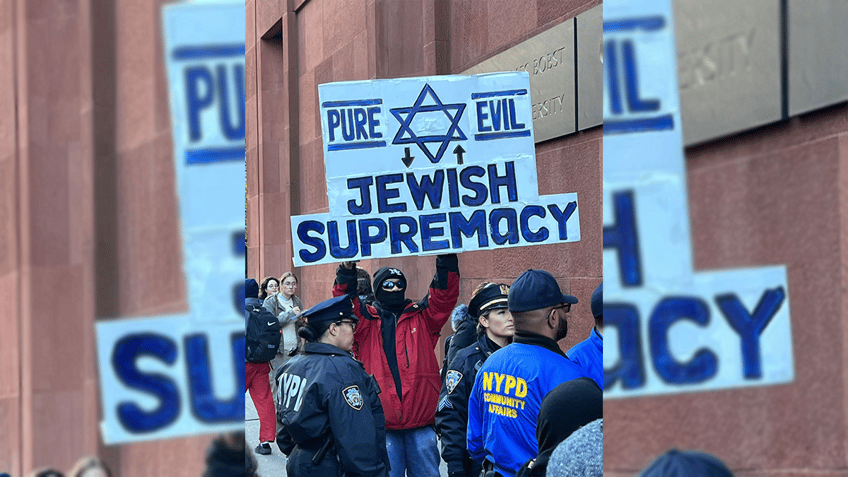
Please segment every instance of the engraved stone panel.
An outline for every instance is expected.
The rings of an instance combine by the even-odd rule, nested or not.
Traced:
[[[788,0],[788,37],[789,115],[796,115],[848,99],[848,0],[822,0],[818,1],[798,0]]]
[[[462,74],[475,74],[506,71],[529,71],[535,143],[540,142],[571,133],[576,132],[575,109],[574,54],[574,20],[568,20],[499,54],[461,73]]]
[[[712,0],[708,2],[700,0],[673,0],[677,45],[681,109],[684,143],[688,145],[752,128],[781,119],[781,89],[779,15],[779,2],[775,0]]]
[[[576,17],[577,45],[577,129],[582,130],[602,124],[603,120],[602,108],[603,94],[602,33],[602,23],[603,5],[598,5]]]

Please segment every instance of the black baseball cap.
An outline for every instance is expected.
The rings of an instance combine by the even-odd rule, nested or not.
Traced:
[[[549,272],[542,270],[529,269],[520,275],[510,287],[508,298],[508,309],[512,312],[521,312],[546,308],[562,303],[574,304],[578,303],[577,297],[562,293],[556,280]]]
[[[707,453],[696,451],[686,451],[671,449],[651,463],[639,476],[644,477],[683,477],[693,476],[716,477],[733,477],[733,473],[721,460]]]
[[[593,317],[597,318],[603,315],[603,281],[595,290],[592,295],[591,300],[591,309]]]

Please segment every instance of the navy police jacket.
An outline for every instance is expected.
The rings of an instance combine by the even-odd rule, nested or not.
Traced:
[[[553,339],[530,333],[516,332],[513,343],[492,354],[478,371],[468,404],[467,448],[472,458],[480,464],[485,459],[493,463],[495,469],[505,477],[513,477],[526,461],[538,455],[536,432],[537,421],[542,399],[560,383],[585,376],[580,368],[567,358]]]
[[[310,342],[305,345],[303,352],[288,361],[277,371],[276,378],[278,389],[275,399],[277,407],[277,444],[281,451],[288,456],[287,475],[333,476],[387,476],[388,460],[386,450],[384,413],[378,396],[379,390],[374,378],[365,373],[362,364],[352,358],[350,354],[337,347],[325,343]]]
[[[454,358],[444,371],[445,379],[441,389],[436,415],[436,428],[442,443],[442,458],[447,464],[448,474],[463,472],[468,476],[477,476],[483,468],[471,459],[466,449],[466,435],[468,416],[468,401],[478,371],[489,356],[500,347],[484,334],[478,336],[475,343],[458,351]]]
[[[595,381],[603,391],[603,337],[598,333],[596,328],[593,328],[591,332],[590,337],[572,347],[567,353],[568,358],[582,369],[587,376]]]

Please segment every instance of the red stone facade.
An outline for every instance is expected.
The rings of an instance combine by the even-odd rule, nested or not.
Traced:
[[[705,270],[786,264],[788,277],[795,375],[794,382],[784,385],[605,401],[605,475],[616,477],[631,476],[669,448],[705,450],[719,457],[741,477],[825,477],[848,476],[848,380],[845,373],[848,360],[848,302],[845,297],[848,282],[848,240],[846,224],[848,217],[848,106],[844,103],[775,124],[687,149],[686,158],[695,270]]]
[[[0,304],[0,461],[0,469],[18,477],[45,465],[67,471],[80,456],[99,455],[112,468],[114,476],[131,477],[201,475],[209,436],[118,446],[102,446],[99,432],[99,394],[94,333],[95,320],[187,310],[180,244],[167,89],[162,52],[160,0],[78,0],[39,2],[24,0],[0,0]]]
[[[299,294],[307,307],[330,297],[336,265],[319,265],[293,269],[290,216],[328,211],[317,89],[318,84],[338,81],[457,74],[601,3],[596,0],[503,0],[499,1],[443,0],[297,0],[291,1],[247,0],[246,85],[247,116],[248,274],[258,279],[292,270],[300,279]],[[588,300],[602,276],[601,127],[539,143],[536,148],[540,194],[577,192],[580,203],[581,242],[463,253],[459,257],[461,276],[461,302],[467,302],[473,289],[485,279],[510,283],[527,268],[545,268],[557,278],[563,290],[577,296],[582,302],[573,309],[569,337],[560,344],[566,349],[587,336],[593,324]],[[435,271],[434,257],[372,260],[359,264],[371,273],[388,264],[402,269],[410,281],[409,297],[422,298]],[[451,333],[448,324],[442,335]]]

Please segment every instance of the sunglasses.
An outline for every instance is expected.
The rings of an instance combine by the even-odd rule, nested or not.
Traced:
[[[390,291],[396,288],[399,290],[404,290],[406,285],[404,281],[395,282],[390,280],[387,280],[382,283],[381,287],[383,290]]]
[[[341,320],[334,323],[338,326],[339,326],[343,323],[348,324],[350,325],[352,332],[355,332],[357,325],[356,321]]]

